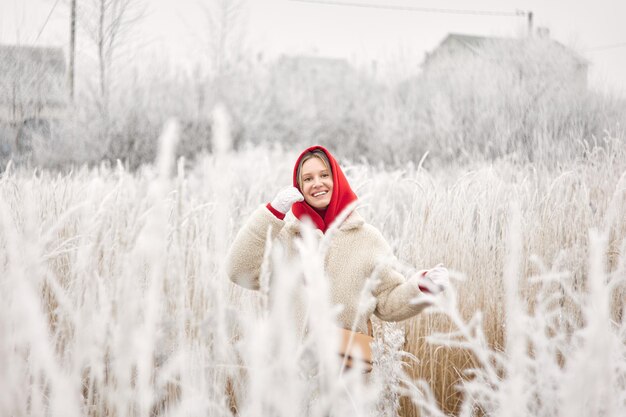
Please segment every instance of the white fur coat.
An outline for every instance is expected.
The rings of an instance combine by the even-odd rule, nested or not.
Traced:
[[[415,280],[407,280],[398,272],[383,262],[393,256],[391,249],[378,230],[365,222],[357,212],[353,211],[345,220],[332,237],[325,259],[325,271],[329,281],[331,303],[343,306],[338,317],[339,325],[349,329],[356,323],[356,331],[367,333],[367,321],[372,314],[385,321],[400,321],[411,317],[422,311],[426,303],[412,304],[411,300],[418,297],[421,293]],[[288,254],[295,254],[294,240],[300,235],[301,224],[298,220],[284,221],[277,218],[264,206],[260,206],[251,216],[236,236],[227,257],[227,274],[233,282],[247,288],[259,290],[259,276],[264,254],[268,229],[272,228],[271,237],[281,243]],[[358,306],[363,287],[376,268],[379,282],[372,292],[376,302],[366,308],[364,314],[357,318]],[[321,231],[317,230],[316,236],[321,240],[323,236]]]

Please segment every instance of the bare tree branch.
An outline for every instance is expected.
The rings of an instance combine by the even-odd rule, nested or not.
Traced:
[[[83,0],[78,7],[79,24],[84,30],[96,48],[99,76],[98,80],[100,100],[100,109],[105,118],[108,112],[109,98],[111,84],[111,70],[116,54],[129,34],[139,21],[146,15],[146,4],[144,0]]]

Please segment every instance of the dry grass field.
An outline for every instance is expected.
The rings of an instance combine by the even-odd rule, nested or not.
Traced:
[[[342,159],[346,174],[360,198],[359,212],[383,232],[398,258],[398,266],[406,275],[441,262],[451,270],[454,286],[422,315],[399,324],[375,322],[377,369],[364,384],[358,373],[339,374],[330,336],[334,311],[327,301],[321,257],[312,241],[304,240],[299,263],[282,263],[279,249],[268,253],[274,297],[233,286],[223,272],[223,258],[236,232],[251,212],[287,183],[297,152],[256,146],[236,152],[220,149],[189,167],[172,156],[177,133],[172,126],[164,132],[158,161],[132,174],[116,165],[77,169],[66,174],[8,168],[0,177],[0,416],[231,416],[235,411],[242,416],[354,415],[411,416],[622,416],[626,407],[626,320],[623,313],[626,296],[626,145],[623,137],[607,137],[576,161],[550,167],[506,161],[427,170],[410,164],[392,169]],[[289,293],[294,273],[310,277],[309,299],[316,324],[302,341],[290,336]]]

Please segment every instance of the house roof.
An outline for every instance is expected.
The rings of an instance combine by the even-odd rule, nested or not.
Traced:
[[[275,68],[279,70],[294,71],[294,70],[309,71],[320,71],[335,74],[351,72],[352,68],[348,61],[344,59],[303,55],[281,55],[275,63]]]
[[[455,33],[451,33],[447,35],[433,51],[426,56],[429,57],[435,54],[441,48],[445,45],[455,42],[465,46],[471,50],[475,50],[482,47],[486,44],[499,44],[506,46],[516,47],[516,45],[520,45],[526,38],[516,38],[494,37],[481,36]],[[546,39],[553,45],[559,48],[570,56],[574,61],[580,65],[588,65],[589,61],[570,48],[552,39],[546,38],[541,39]]]
[[[51,105],[60,105],[67,102],[65,57],[62,48],[7,45],[0,45],[0,103],[9,103]]]

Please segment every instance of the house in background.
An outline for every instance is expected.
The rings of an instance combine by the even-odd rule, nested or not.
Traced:
[[[345,79],[353,75],[354,69],[345,59],[302,55],[282,55],[273,63],[273,75],[283,80],[296,79],[301,82],[322,82],[330,84],[340,83],[345,81]]]
[[[547,28],[539,28],[535,36],[520,38],[507,38],[476,36],[463,34],[448,34],[436,48],[425,56],[422,66],[423,73],[427,73],[435,68],[440,71],[452,62],[461,65],[467,64],[467,58],[479,57],[492,51],[496,52],[490,56],[504,59],[517,54],[522,66],[524,59],[532,59],[534,54],[542,53],[546,56],[536,58],[543,75],[547,75],[559,77],[579,88],[586,88],[589,62],[573,50],[550,38]]]
[[[19,126],[34,120],[53,120],[62,117],[68,103],[69,96],[67,86],[67,80],[65,58],[62,48],[0,45],[0,123],[15,126]]]
[[[281,99],[292,100],[298,98],[305,101],[328,102],[324,104],[318,103],[322,106],[334,106],[341,97],[334,97],[335,93],[347,84],[354,81],[356,77],[355,69],[344,59],[302,55],[283,55],[271,64],[270,75],[272,84],[276,86],[276,90],[288,94]]]
[[[340,114],[348,104],[347,99],[343,93],[358,82],[358,74],[354,67],[346,60],[337,58],[301,55],[282,55],[270,65],[269,72],[275,103],[283,107],[287,107],[305,116],[315,117],[325,113]]]
[[[361,104],[369,93],[369,85],[362,73],[347,60],[331,57],[304,55],[282,55],[268,65],[267,101],[264,125],[262,129],[266,136],[272,139],[302,146],[313,143],[330,146],[337,152],[352,156],[359,138],[359,129],[366,129],[359,120],[363,111]]]

